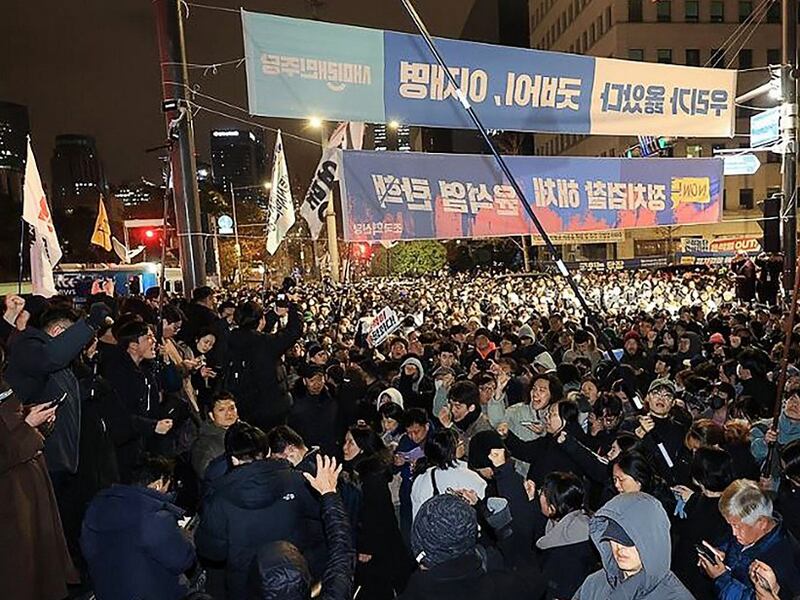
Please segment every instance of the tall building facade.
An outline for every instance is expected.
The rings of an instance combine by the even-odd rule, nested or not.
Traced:
[[[108,187],[94,137],[86,135],[66,134],[57,136],[51,164],[52,180],[52,203],[55,211],[70,215],[78,208],[97,207],[99,194],[107,195]]]
[[[652,62],[745,70],[739,74],[739,94],[754,88],[769,79],[769,70],[757,68],[780,64],[781,54],[780,2],[774,2],[769,9],[763,3],[746,0],[530,0],[531,46],[543,50]],[[715,225],[688,225],[625,231],[625,241],[571,250],[567,258],[622,258],[670,254],[681,249],[687,238],[702,238],[707,242],[733,238],[754,239],[763,236],[758,223],[761,202],[772,193],[780,190],[780,156],[769,153],[758,153],[763,165],[753,176],[725,177],[724,213],[723,222]],[[536,135],[536,154],[575,156],[624,156],[626,150],[638,142],[634,137],[559,135]],[[749,118],[756,112],[739,106],[736,121],[737,136],[731,139],[678,139],[670,151],[674,157],[712,157],[716,149],[749,147]],[[778,102],[765,96],[748,104],[770,106]]]
[[[411,151],[412,147],[411,134],[411,127],[407,125],[394,122],[387,124],[376,124],[372,126],[373,137],[374,141],[374,150],[379,151]]]
[[[211,130],[211,165],[213,182],[222,191],[227,193],[232,183],[237,199],[250,200],[261,203],[265,200],[264,182],[268,180],[269,173],[265,146],[262,133],[249,130],[225,129]]]
[[[0,213],[4,218],[0,219],[0,282],[16,280],[18,270],[18,252],[25,166],[27,151],[27,136],[29,132],[29,120],[27,108],[22,105],[6,102],[0,102]]]

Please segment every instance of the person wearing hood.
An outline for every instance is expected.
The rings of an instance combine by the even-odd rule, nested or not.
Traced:
[[[215,397],[208,415],[209,420],[201,424],[197,438],[192,446],[191,455],[192,466],[199,479],[203,481],[209,463],[225,454],[225,436],[227,429],[238,421],[238,413],[236,403],[232,395],[222,392]]]
[[[751,429],[751,452],[758,463],[762,464],[768,457],[770,444],[777,444],[778,448],[782,448],[795,441],[800,439],[800,390],[794,390],[788,395],[778,420],[778,430],[773,429],[773,419],[758,421]],[[769,468],[769,473],[774,477],[778,475],[778,468],[777,453],[775,453],[776,460]]]
[[[477,361],[482,364],[486,364],[495,352],[497,347],[492,339],[492,334],[490,330],[484,327],[479,327],[474,334],[474,348],[463,355],[462,360],[462,364],[467,371],[471,371],[473,364]]]
[[[737,377],[742,386],[741,396],[749,396],[753,398],[762,415],[771,415],[777,392],[776,385],[768,379],[767,374],[769,367],[769,359],[763,352],[754,348],[747,348],[738,355]]]
[[[341,497],[336,492],[337,482],[341,469],[334,459],[317,455],[315,472],[303,474],[309,483],[320,495],[321,515],[328,552],[328,556],[321,582],[322,590],[318,598],[322,600],[350,600],[352,596],[352,586],[356,557],[347,516]],[[289,542],[280,541],[268,544],[259,550],[248,578],[248,600],[312,600],[312,577],[307,562],[298,549]]]
[[[394,385],[401,394],[405,402],[404,406],[411,408],[417,407],[430,411],[432,408],[433,397],[435,392],[434,387],[429,378],[425,377],[425,371],[421,361],[417,358],[412,356],[405,359],[400,366],[400,375],[394,380]]]
[[[267,459],[269,448],[266,436],[260,429],[240,421],[229,428],[225,436],[225,451],[230,470],[212,483],[203,501],[201,521],[195,536],[198,554],[208,560],[225,563],[227,596],[228,600],[243,600],[246,596],[246,582],[248,570],[257,551],[268,542],[288,541],[305,553],[314,571],[321,566],[315,559],[318,548],[311,548],[308,532],[303,522],[319,519],[319,506],[311,495],[300,472],[294,470],[287,461],[279,459]]]
[[[129,600],[133,598],[146,598],[150,600],[180,600],[188,591],[179,578],[196,563],[195,549],[178,525],[178,521],[184,514],[183,510],[173,504],[169,491],[172,480],[171,464],[163,458],[149,458],[137,467],[133,473],[131,485],[116,485],[100,492],[90,504],[82,526],[81,545],[89,570],[97,597],[103,600]]]
[[[557,600],[571,598],[586,578],[597,567],[598,559],[589,537],[589,516],[584,509],[585,492],[583,482],[574,473],[554,472],[546,475],[538,496],[541,513],[547,518],[545,533],[536,542],[543,574],[547,582],[547,600]]]
[[[308,444],[319,447],[322,454],[335,457],[341,456],[339,438],[341,433],[339,408],[338,403],[326,381],[325,366],[309,363],[301,367],[300,372],[301,379],[295,384],[293,391],[293,405],[289,414],[288,425],[298,433]]]
[[[459,381],[452,386],[448,394],[448,405],[443,408],[438,415],[439,420],[443,428],[455,428],[460,442],[463,446],[461,456],[468,455],[469,451],[469,443],[472,436],[479,432],[492,429],[491,425],[487,417],[483,414],[480,403],[480,393],[476,385],[470,381]]]
[[[543,353],[547,352],[547,348],[535,340],[534,330],[527,324],[521,326],[517,333],[520,340],[520,346],[517,351],[523,359],[532,364],[537,357]]]
[[[538,574],[529,570],[500,568],[487,559],[487,551],[478,544],[478,518],[475,510],[468,502],[456,495],[446,493],[432,497],[421,506],[412,528],[411,547],[420,567],[412,576],[404,593],[399,596],[399,600],[465,600],[494,600],[498,598],[517,599],[524,598],[535,599],[541,597],[543,585]]]
[[[691,600],[693,596],[670,569],[670,524],[667,514],[658,500],[645,493],[622,493],[608,501],[590,520],[589,531],[592,542],[600,553],[603,568],[587,577],[574,596],[572,600]]]
[[[650,379],[651,365],[651,361],[642,348],[641,339],[639,335],[636,331],[631,330],[626,333],[623,339],[623,353],[619,363],[630,366],[633,371],[636,383],[636,387],[640,390],[646,389]]]

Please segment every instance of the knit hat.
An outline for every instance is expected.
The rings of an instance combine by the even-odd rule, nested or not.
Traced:
[[[534,333],[532,329],[529,325],[523,325],[518,329],[517,335],[521,338],[526,338],[535,339]]]
[[[452,494],[440,494],[429,499],[421,506],[413,522],[411,534],[411,546],[418,563],[427,568],[431,568],[462,556],[474,550],[477,544],[478,527],[476,511],[464,500]]]
[[[639,342],[641,338],[639,334],[635,331],[634,330],[630,330],[624,335],[623,342],[627,342],[628,340],[633,339]]]
[[[505,445],[500,435],[494,430],[487,430],[476,433],[470,440],[468,463],[470,469],[490,468],[493,466],[488,457],[491,450],[497,449],[501,449],[505,450]]]
[[[708,340],[710,344],[717,344],[724,345],[725,343],[725,339],[724,337],[721,333],[717,332],[710,336],[709,340]]]

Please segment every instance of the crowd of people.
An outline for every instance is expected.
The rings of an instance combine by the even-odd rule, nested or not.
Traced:
[[[68,297],[6,296],[0,334],[3,367],[0,388],[0,597],[12,600],[63,600],[68,597],[104,600],[290,600],[493,599],[786,600],[800,598],[800,326],[788,336],[789,310],[739,300],[740,272],[694,270],[582,273],[577,280],[595,314],[585,316],[569,285],[548,274],[485,273],[402,279],[369,279],[345,285],[285,279],[281,288],[256,290],[194,289],[190,300],[168,297],[157,287],[135,297],[92,296],[80,308]],[[370,337],[371,320],[387,306],[402,318],[385,340]]]

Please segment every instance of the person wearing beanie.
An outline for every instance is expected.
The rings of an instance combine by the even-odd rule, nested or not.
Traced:
[[[498,570],[492,561],[487,561],[487,551],[478,544],[478,523],[476,511],[464,500],[457,495],[444,493],[431,498],[422,505],[412,528],[411,544],[413,553],[421,567],[412,576],[404,593],[399,596],[399,600],[486,600],[506,599],[515,600],[540,598],[543,587],[538,572]]]
[[[329,358],[329,353],[321,345],[314,343],[308,347],[306,354],[307,359],[309,363],[321,366],[327,365]]]

